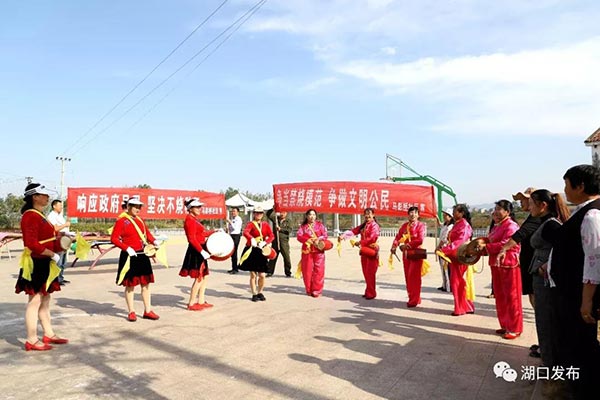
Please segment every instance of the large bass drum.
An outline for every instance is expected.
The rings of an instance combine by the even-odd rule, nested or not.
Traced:
[[[211,256],[210,258],[217,261],[222,261],[226,260],[231,257],[234,251],[234,242],[230,235],[222,231],[215,231],[208,236],[206,243],[206,247]]]

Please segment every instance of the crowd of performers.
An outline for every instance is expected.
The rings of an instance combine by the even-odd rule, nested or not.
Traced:
[[[513,196],[530,215],[520,227],[514,218],[512,201],[497,200],[492,216],[493,221],[487,237],[473,238],[468,206],[459,204],[445,211],[440,241],[436,252],[440,257],[442,277],[440,290],[451,291],[454,299],[453,317],[476,313],[472,297],[469,292],[469,264],[464,261],[468,257],[488,256],[499,327],[495,332],[508,340],[518,338],[523,331],[522,295],[527,294],[535,311],[538,344],[531,347],[531,356],[540,355],[545,366],[579,366],[582,375],[575,385],[576,396],[584,392],[600,374],[600,346],[597,340],[597,320],[600,315],[600,292],[595,288],[600,282],[600,195],[600,171],[595,167],[583,165],[570,168],[564,176],[566,199],[577,206],[572,217],[561,194],[530,188]],[[27,337],[24,349],[42,351],[69,342],[54,332],[50,316],[50,294],[62,290],[58,280],[61,249],[60,236],[42,213],[49,201],[49,192],[40,184],[32,183],[25,188],[21,225],[25,249],[20,262],[21,267],[16,285],[16,293],[24,292],[28,297],[25,319]],[[113,228],[111,240],[120,250],[116,284],[124,287],[128,321],[138,320],[134,305],[134,288],[139,285],[144,308],[142,319],[158,320],[159,316],[152,310],[150,284],[155,281],[150,258],[160,245],[139,215],[143,202],[133,196],[126,203]],[[208,260],[213,256],[206,245],[207,239],[214,231],[207,230],[200,221],[202,203],[198,198],[185,201],[188,214],[183,225],[189,244],[178,275],[193,278],[187,310],[201,311],[211,307],[204,296],[209,272]],[[408,299],[407,308],[417,307],[421,302],[421,278],[428,268],[427,253],[423,246],[427,226],[420,221],[418,207],[408,209],[408,221],[400,227],[390,249],[390,259],[401,251]],[[257,206],[242,233],[246,242],[238,263],[239,270],[250,272],[249,284],[253,302],[264,301],[265,277],[276,251],[270,246],[276,238],[271,225],[263,220],[264,210]],[[325,251],[333,247],[324,224],[317,219],[317,211],[309,208],[295,236],[302,245],[299,266],[307,295],[317,298],[323,293],[325,274]],[[366,286],[363,297],[368,300],[376,299],[376,273],[381,264],[379,243],[380,228],[373,209],[367,207],[364,211],[364,222],[338,236],[339,241],[350,239],[352,245],[360,248],[360,260]],[[43,330],[42,341],[37,334],[38,320]],[[358,242],[350,238],[360,236]]]

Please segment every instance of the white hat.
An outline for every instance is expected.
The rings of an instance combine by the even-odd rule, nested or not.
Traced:
[[[253,212],[256,213],[264,213],[264,209],[260,206],[258,206],[254,208]]]
[[[45,187],[45,186],[38,183],[39,184],[32,184],[37,186],[32,187],[24,192],[24,197],[30,196],[36,194],[47,195],[49,196],[53,193]]]
[[[188,199],[185,203],[187,210],[189,210],[194,207],[201,207],[205,204],[202,202],[200,202],[198,198],[191,198],[193,199]]]
[[[128,199],[127,204],[128,206],[133,205],[137,205],[142,206],[144,203],[137,197],[133,197]]]
[[[453,208],[446,208],[446,209],[442,211],[444,213],[450,215],[448,216],[453,216]]]

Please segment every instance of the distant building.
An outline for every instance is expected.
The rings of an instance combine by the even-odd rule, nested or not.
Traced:
[[[600,168],[600,128],[593,133],[584,141],[585,145],[592,148],[592,165],[596,166],[596,167]]]

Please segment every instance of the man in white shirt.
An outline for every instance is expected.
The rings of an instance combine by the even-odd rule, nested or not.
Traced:
[[[61,200],[56,199],[51,202],[52,211],[48,214],[47,218],[50,223],[54,226],[56,232],[62,232],[66,234],[70,234],[69,230],[70,222],[65,220],[62,212],[63,210],[63,204]],[[59,253],[60,257],[58,265],[61,271],[58,278],[61,285],[64,285],[71,282],[64,278],[64,268],[66,264],[67,260],[67,251],[66,251]]]
[[[242,219],[239,215],[239,208],[233,206],[231,213],[230,219],[226,220],[228,228],[228,231],[234,242],[234,251],[231,258],[232,264],[232,268],[227,272],[230,274],[236,274],[239,272],[238,267],[238,248],[241,236],[243,223]]]

